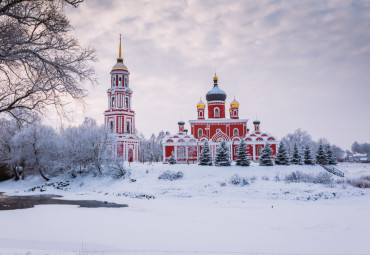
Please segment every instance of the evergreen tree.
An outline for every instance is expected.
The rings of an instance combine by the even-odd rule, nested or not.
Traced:
[[[264,148],[263,147],[261,158],[260,156],[260,161],[259,165],[262,166],[272,166],[274,165],[273,161],[272,156],[273,151],[268,143],[267,142]]]
[[[223,141],[219,144],[221,145],[217,147],[216,152],[215,165],[218,166],[230,166],[231,164],[231,162],[229,158],[229,149],[225,141]]]
[[[322,144],[321,143],[317,151],[316,156],[316,163],[319,164],[323,165],[327,164],[327,156],[324,149]]]
[[[303,165],[303,163],[301,155],[298,149],[298,147],[296,143],[295,142],[293,150],[293,155],[292,160],[291,162],[296,165]]]
[[[210,151],[209,144],[207,140],[204,143],[202,151],[200,156],[200,160],[199,165],[212,165],[212,161]]]
[[[168,161],[170,163],[168,164],[174,165],[172,164],[177,164],[177,160],[175,158],[174,153],[173,151]]]
[[[327,164],[332,165],[336,165],[337,163],[333,149],[333,147],[328,144],[325,146],[325,150],[327,157]]]
[[[313,158],[312,157],[311,149],[309,145],[306,145],[305,149],[304,150],[304,164],[307,165],[314,165],[315,163]]]
[[[290,165],[290,160],[289,156],[287,152],[287,150],[283,142],[281,142],[279,146],[275,162],[278,165]]]
[[[236,158],[236,165],[243,166],[249,166],[250,164],[250,159],[246,152],[246,145],[244,140],[242,139],[238,148],[238,158]]]

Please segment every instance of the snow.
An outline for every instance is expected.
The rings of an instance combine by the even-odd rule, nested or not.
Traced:
[[[81,208],[65,205],[44,205],[29,209],[9,211],[0,211],[0,254],[256,254],[369,254],[368,238],[370,234],[370,191],[341,183],[329,185],[306,183],[292,183],[288,184],[283,181],[275,181],[276,175],[281,177],[294,171],[317,174],[325,170],[318,166],[284,166],[262,167],[253,163],[248,167],[226,167],[187,165],[166,165],[157,163],[152,165],[142,164],[132,164],[130,178],[137,181],[123,180],[115,180],[109,177],[100,178],[87,176],[70,179],[71,184],[66,191],[54,189],[50,185],[44,193],[61,194],[66,199],[93,199],[128,204],[129,208]],[[46,183],[37,177],[17,182],[9,181],[0,183],[0,191],[10,195],[36,194],[40,191],[28,192],[28,189]],[[357,178],[364,175],[370,175],[370,164],[353,164],[345,163],[338,166],[345,173],[347,178]],[[173,172],[183,171],[183,178],[175,181],[159,180],[158,176],[166,170]],[[232,185],[229,181],[235,174],[248,179],[251,184],[244,186]],[[152,195],[154,199],[136,198],[141,194]],[[52,182],[63,180],[67,177],[57,177]]]

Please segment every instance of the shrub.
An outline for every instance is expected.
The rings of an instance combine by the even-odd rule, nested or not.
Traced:
[[[262,180],[269,181],[269,177],[268,176],[264,176],[263,175]]]
[[[243,186],[249,185],[249,182],[247,178],[245,177],[240,177],[240,176],[236,174],[234,175],[230,178],[229,182],[234,185]]]
[[[162,173],[161,174],[158,178],[158,179],[167,180],[173,181],[174,180],[182,179],[183,177],[183,172],[179,171],[177,172],[173,172],[168,170]]]
[[[295,183],[302,182],[308,183],[323,184],[329,184],[333,183],[332,175],[328,173],[321,172],[317,175],[305,174],[299,171],[295,171],[297,172],[292,172],[292,173],[285,176],[284,181],[288,182],[286,183],[297,182]]]
[[[348,178],[347,183],[355,187],[360,188],[370,188],[370,176],[361,176],[360,178],[356,179],[349,179]]]

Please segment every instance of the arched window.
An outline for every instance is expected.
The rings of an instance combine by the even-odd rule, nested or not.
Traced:
[[[114,107],[115,107],[115,97],[112,97],[111,102],[111,106]]]
[[[115,75],[112,80],[112,87],[115,86],[116,82],[116,80]]]
[[[214,116],[216,117],[220,117],[220,111],[218,107],[217,106],[214,110]]]
[[[119,80],[119,84],[117,85],[121,86],[122,82],[122,77],[120,75]]]
[[[125,99],[125,108],[128,109],[129,107],[129,99],[127,96]]]
[[[238,128],[234,128],[233,133],[234,136],[239,134],[239,132]]]
[[[220,132],[222,130],[220,129],[216,129],[216,133]]]
[[[130,121],[127,121],[127,133],[129,133],[130,135],[131,131],[131,125]]]
[[[238,156],[236,155],[238,155],[238,150],[239,146],[235,146],[234,149],[234,155]]]
[[[125,75],[124,82],[124,87],[128,87],[128,79]]]
[[[110,131],[113,132],[114,128],[114,124],[112,120],[108,123],[110,123]]]
[[[202,137],[203,135],[203,130],[202,129],[198,129],[198,138]]]

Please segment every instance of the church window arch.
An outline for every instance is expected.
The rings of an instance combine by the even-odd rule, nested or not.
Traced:
[[[112,133],[114,129],[114,125],[113,120],[110,120],[109,122],[110,130]]]
[[[128,79],[125,75],[124,82],[124,87],[128,87]]]
[[[262,146],[258,146],[257,149],[257,155],[261,155],[262,153]]]
[[[119,80],[119,84],[117,85],[121,86],[122,82],[122,77],[120,75]]]
[[[131,131],[131,122],[129,121],[127,121],[127,130],[126,128],[127,133],[129,133],[130,135]]]
[[[112,87],[114,87],[116,83],[116,77],[114,76],[112,80]]]
[[[125,99],[125,108],[128,109],[129,109],[129,99],[127,96]]]
[[[233,131],[233,135],[236,136],[234,135],[239,135],[239,131],[238,128],[234,128]]]
[[[198,136],[199,138],[203,136],[203,131],[200,127],[200,129],[198,129]]]
[[[217,106],[214,110],[214,116],[216,117],[220,117],[220,110]]]
[[[114,107],[115,107],[115,97],[112,97],[111,102],[111,106]]]

